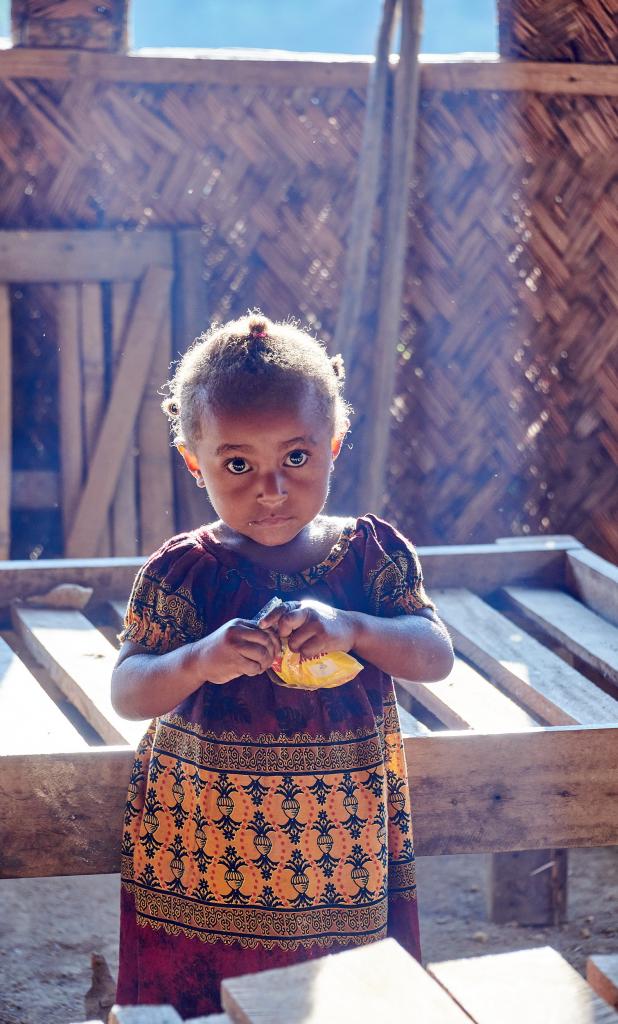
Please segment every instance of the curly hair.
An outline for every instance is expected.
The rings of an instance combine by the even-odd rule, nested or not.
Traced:
[[[240,408],[264,409],[275,406],[286,407],[309,392],[317,399],[320,413],[329,419],[334,434],[345,434],[351,408],[342,395],[345,373],[341,356],[329,357],[323,344],[301,329],[295,321],[273,322],[257,311],[223,325],[214,325],[197,339],[178,363],[173,377],[166,385],[170,395],[161,404],[170,421],[174,444],[185,444],[191,451],[201,438],[204,415],[208,410],[230,412]]]

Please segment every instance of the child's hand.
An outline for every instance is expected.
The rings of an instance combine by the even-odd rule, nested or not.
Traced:
[[[230,620],[213,633],[194,644],[194,653],[197,657],[196,670],[202,673],[203,678],[211,683],[222,684],[242,675],[252,676],[260,674],[270,667],[281,651],[281,644],[275,626],[278,616],[279,609],[275,609],[259,626],[250,620],[238,618]]]
[[[289,649],[298,653],[307,658],[334,651],[349,652],[355,644],[356,633],[353,615],[349,612],[343,611],[314,600],[306,600],[290,610],[284,611],[279,620],[277,628],[281,638],[287,638]]]

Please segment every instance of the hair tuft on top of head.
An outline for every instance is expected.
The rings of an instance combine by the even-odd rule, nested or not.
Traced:
[[[249,320],[248,331],[248,336],[250,339],[261,338],[268,338],[268,324],[264,318],[257,317],[253,317]]]

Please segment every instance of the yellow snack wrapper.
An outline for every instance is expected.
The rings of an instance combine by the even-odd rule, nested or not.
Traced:
[[[303,658],[299,653],[290,651],[286,641],[282,641],[282,654],[276,659],[268,673],[269,677],[278,685],[305,690],[313,690],[323,688],[333,688],[344,684],[354,678],[364,666],[352,656],[344,652],[328,652],[312,658]],[[275,595],[261,610],[252,621],[257,625],[274,609],[286,603]]]
[[[311,658],[302,658],[299,653],[290,651],[284,642],[281,656],[275,660],[269,673],[274,682],[288,687],[309,690],[337,687],[353,679],[362,669],[363,665],[349,654],[342,652],[330,652]]]

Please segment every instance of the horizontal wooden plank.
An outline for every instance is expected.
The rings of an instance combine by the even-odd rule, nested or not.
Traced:
[[[583,549],[584,545],[573,536],[566,534],[561,534],[557,535],[541,535],[515,536],[496,538],[494,543],[511,546],[512,548],[518,546],[530,549],[537,547],[552,549],[556,548],[564,550],[579,549]]]
[[[76,750],[84,750],[87,746],[86,742],[59,708],[43,689],[37,680],[4,639],[0,637],[0,751],[4,754],[16,753],[29,754]]]
[[[149,84],[167,83],[242,86],[262,85],[274,88],[323,87],[365,89],[373,58],[331,54],[297,54],[285,51],[235,51],[183,49],[145,50],[129,55],[50,49],[32,49],[19,47],[0,51],[0,78],[39,78],[57,80],[81,78]],[[517,61],[480,58],[463,60],[458,57],[432,57],[421,55],[421,89],[454,92],[465,90],[517,91],[618,96],[618,83],[614,66],[599,64]]]
[[[575,670],[556,655],[473,594],[461,588],[435,592],[440,612],[452,636],[456,648],[486,675],[519,703],[544,722],[555,725],[573,723],[591,724],[618,723],[618,702]]]
[[[104,636],[78,611],[28,607],[15,604],[12,608],[12,617],[15,629],[32,655],[45,669],[64,695],[106,742],[137,744],[144,733],[148,723],[123,720],[112,708],[110,697],[110,680],[116,657],[116,651]]]
[[[504,546],[482,544],[417,548],[428,588],[464,586],[480,594],[488,594],[504,586],[531,582],[537,585],[563,586],[565,550],[513,549]],[[13,599],[47,591],[59,583],[72,582],[93,587],[97,599],[124,598],[130,591],[133,580],[144,559],[134,558],[30,560],[0,561],[0,608],[5,607]]]
[[[0,231],[0,281],[9,283],[74,282],[95,282],[139,279],[151,264],[169,267],[173,265],[172,234],[159,229],[141,232],[94,230],[38,230]]]
[[[456,657],[452,671],[446,679],[432,683],[413,682],[403,679],[397,679],[397,685],[401,687],[449,729],[461,729],[472,728],[482,732],[511,732],[532,727],[538,724],[538,720],[500,691],[469,664]]]
[[[34,561],[20,560],[0,561],[0,608],[6,609],[12,600],[47,592],[57,585],[69,583],[93,587],[97,600],[118,599],[130,592],[135,576],[144,558],[125,558],[89,559],[51,559]]]
[[[501,736],[476,733],[434,733],[404,738],[415,827],[415,842],[417,855],[484,852],[557,847],[618,845],[618,727],[565,727],[541,729]],[[105,747],[83,752],[32,756],[16,755],[0,757],[0,878],[116,872],[119,868],[120,839],[128,781],[134,755],[130,748]]]
[[[589,550],[568,552],[565,568],[567,584],[586,605],[616,626],[618,626],[618,567]]]
[[[618,683],[618,628],[596,614],[569,595],[561,591],[531,588],[507,587],[504,591],[524,618],[535,625],[543,636],[559,641],[565,649],[576,655],[586,664],[614,682]]]
[[[258,972],[224,980],[221,987],[222,1006],[236,1024],[323,1024],[336,1021],[374,1024],[408,1019],[420,1024],[467,1024],[467,1016],[413,957],[393,939],[389,938],[353,949],[282,968]]]
[[[521,1024],[522,1020],[529,1024],[546,1024],[550,1021],[558,1021],[562,1024],[618,1024],[618,1016],[593,990],[575,969],[553,948],[546,946],[534,949],[522,949],[510,952],[429,964],[428,971],[463,1008],[475,1024]]]

